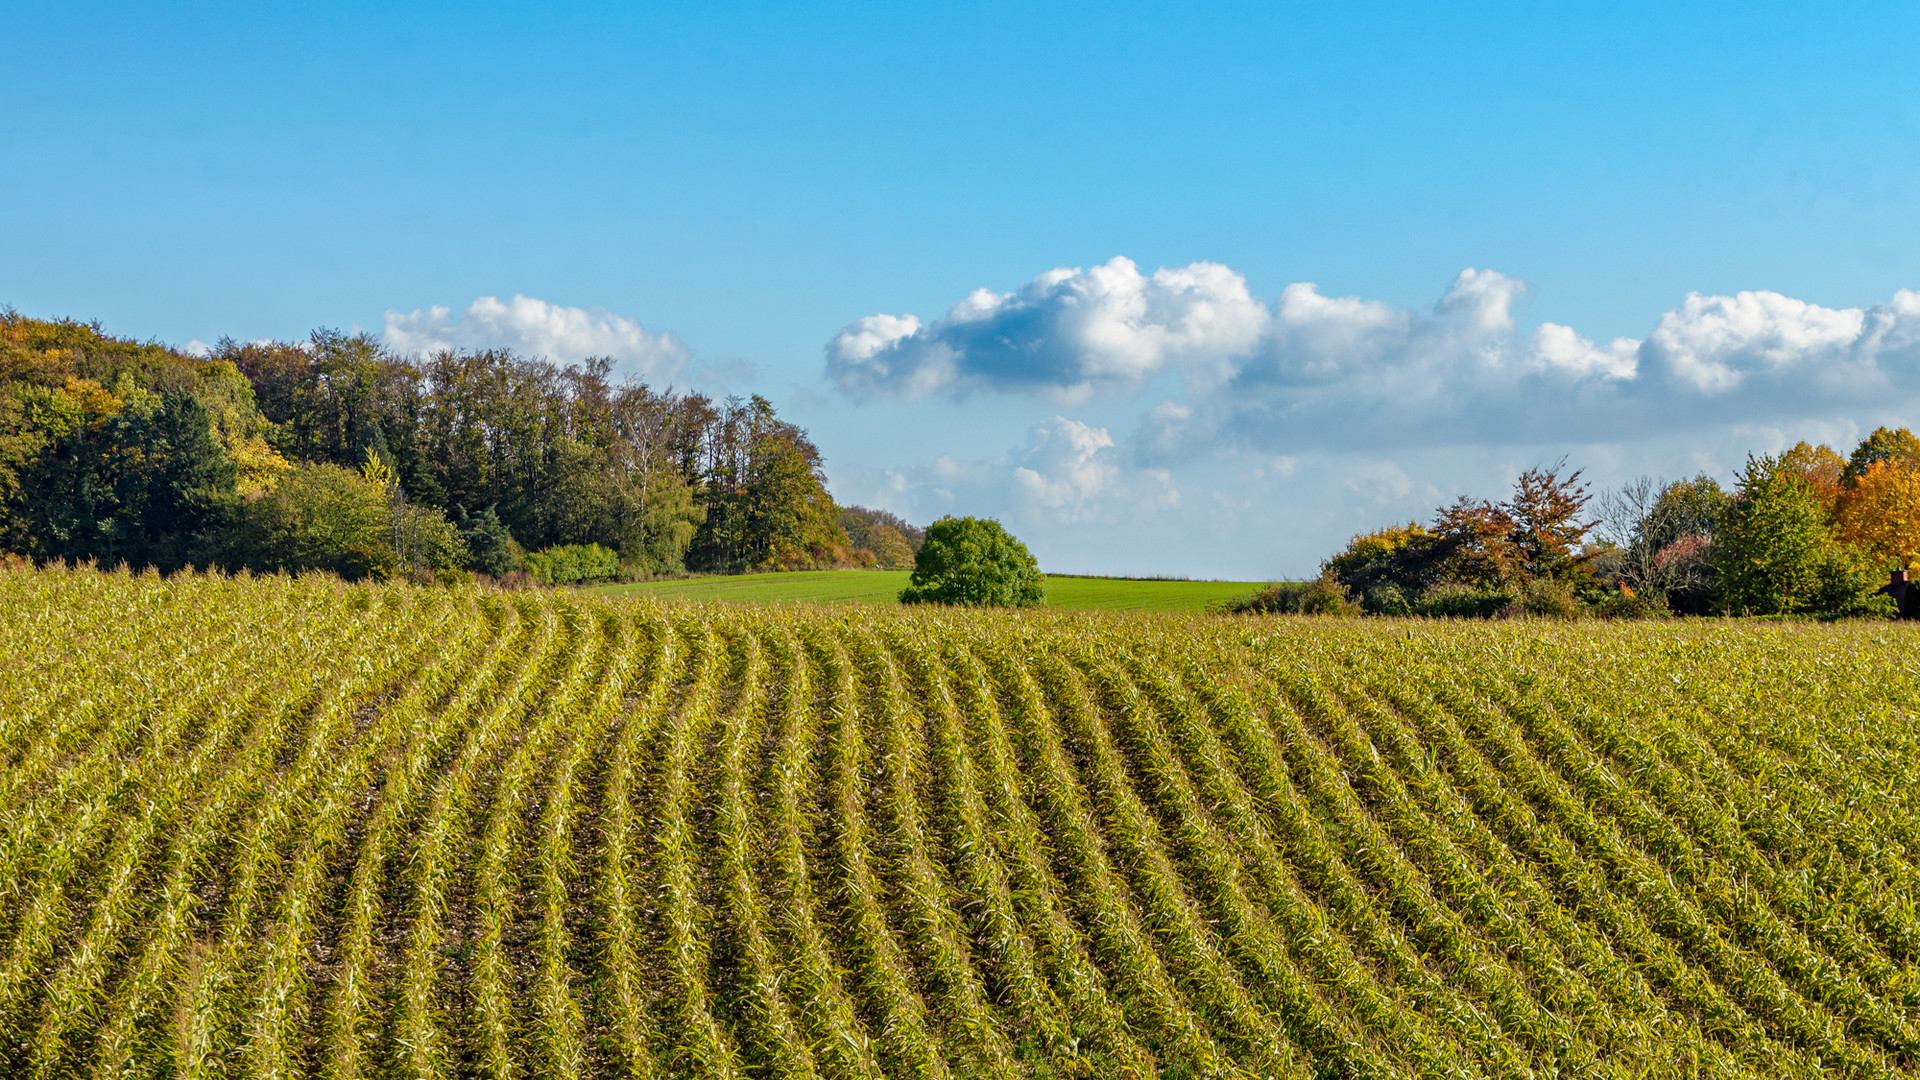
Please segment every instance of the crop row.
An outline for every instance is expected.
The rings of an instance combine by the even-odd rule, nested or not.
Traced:
[[[1919,725],[1901,628],[1738,624],[1608,627],[766,610],[295,580],[0,571],[0,1070],[18,1076],[397,1078],[1183,1076],[1374,1077],[1903,1075],[1920,1072]]]

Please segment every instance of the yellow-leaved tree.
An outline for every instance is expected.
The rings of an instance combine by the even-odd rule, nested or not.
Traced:
[[[1904,458],[1891,458],[1873,463],[1855,477],[1853,484],[1840,495],[1833,520],[1837,537],[1871,554],[1876,561],[1907,568],[1920,558],[1920,470]]]

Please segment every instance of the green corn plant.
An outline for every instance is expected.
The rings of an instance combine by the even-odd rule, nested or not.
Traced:
[[[966,935],[954,907],[960,900],[930,857],[920,796],[922,726],[904,703],[899,674],[888,654],[867,634],[855,627],[844,636],[868,717],[876,763],[881,771],[875,791],[877,845],[890,856],[879,860],[892,907],[899,909],[904,938],[936,1014],[945,1018],[946,1038],[966,1072],[985,1077],[1010,1077],[1016,1069],[1007,1039],[989,1005],[987,993],[966,944]]]
[[[821,766],[827,777],[824,803],[831,817],[827,828],[837,876],[841,923],[854,964],[851,974],[877,1027],[879,1057],[886,1068],[941,1080],[950,1075],[945,1053],[931,1028],[925,1004],[912,983],[905,951],[888,924],[880,885],[872,866],[874,857],[866,807],[869,752],[860,714],[853,670],[842,643],[822,627],[809,626],[807,649],[827,692],[822,703],[826,725]]]
[[[1019,735],[1020,765],[1030,778],[1030,792],[1062,858],[1079,919],[1090,929],[1094,954],[1102,961],[1108,982],[1135,1002],[1141,1029],[1151,1033],[1150,1045],[1161,1063],[1217,1074],[1227,1069],[1228,1059],[1176,983],[1159,949],[1149,942],[1143,919],[1114,866],[1085,801],[1087,797],[1070,768],[1044,692],[1024,659],[1038,651],[1034,644],[1016,639],[992,642],[985,659],[999,687],[1012,704],[1011,715]]]
[[[792,625],[773,625],[763,631],[762,640],[782,688],[778,704],[772,707],[772,749],[759,787],[766,810],[762,828],[767,834],[772,865],[768,885],[772,940],[788,957],[783,982],[808,1042],[808,1048],[822,1074],[870,1077],[882,1075],[873,1038],[861,1021],[846,985],[853,978],[835,960],[815,879],[823,874],[825,860],[809,837],[812,832],[805,799],[814,772],[812,748],[819,738],[821,717],[813,707],[813,680]]]

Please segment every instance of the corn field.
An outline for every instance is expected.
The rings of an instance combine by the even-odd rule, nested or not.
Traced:
[[[1472,624],[721,607],[291,580],[11,570],[0,576],[0,1074],[10,1077],[535,1078],[1883,1076],[1920,1074],[1920,728],[1912,630],[1890,624]]]

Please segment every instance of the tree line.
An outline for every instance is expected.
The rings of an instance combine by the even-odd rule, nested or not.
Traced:
[[[910,566],[921,531],[884,512],[834,504],[816,444],[762,397],[716,399],[614,378],[608,358],[565,366],[500,350],[448,351],[418,358],[394,356],[369,335],[317,330],[306,342],[221,342],[207,357],[106,335],[95,324],[31,319],[0,311],[0,547],[17,556],[177,569],[186,565],[327,571],[358,577],[534,574],[548,581],[698,571],[726,572],[863,565]]]
[[[1410,522],[1358,535],[1324,563],[1317,580],[1279,584],[1233,606],[1232,610],[1477,617],[1523,613],[1546,616],[1787,615],[1850,616],[1894,613],[1889,571],[1906,570],[1920,557],[1920,440],[1907,430],[1879,427],[1844,458],[1830,446],[1799,443],[1781,454],[1750,456],[1730,491],[1709,475],[1664,482],[1643,476],[1599,495],[1564,460],[1522,472],[1508,498],[1496,501],[1462,496],[1437,510],[1429,523]]]

